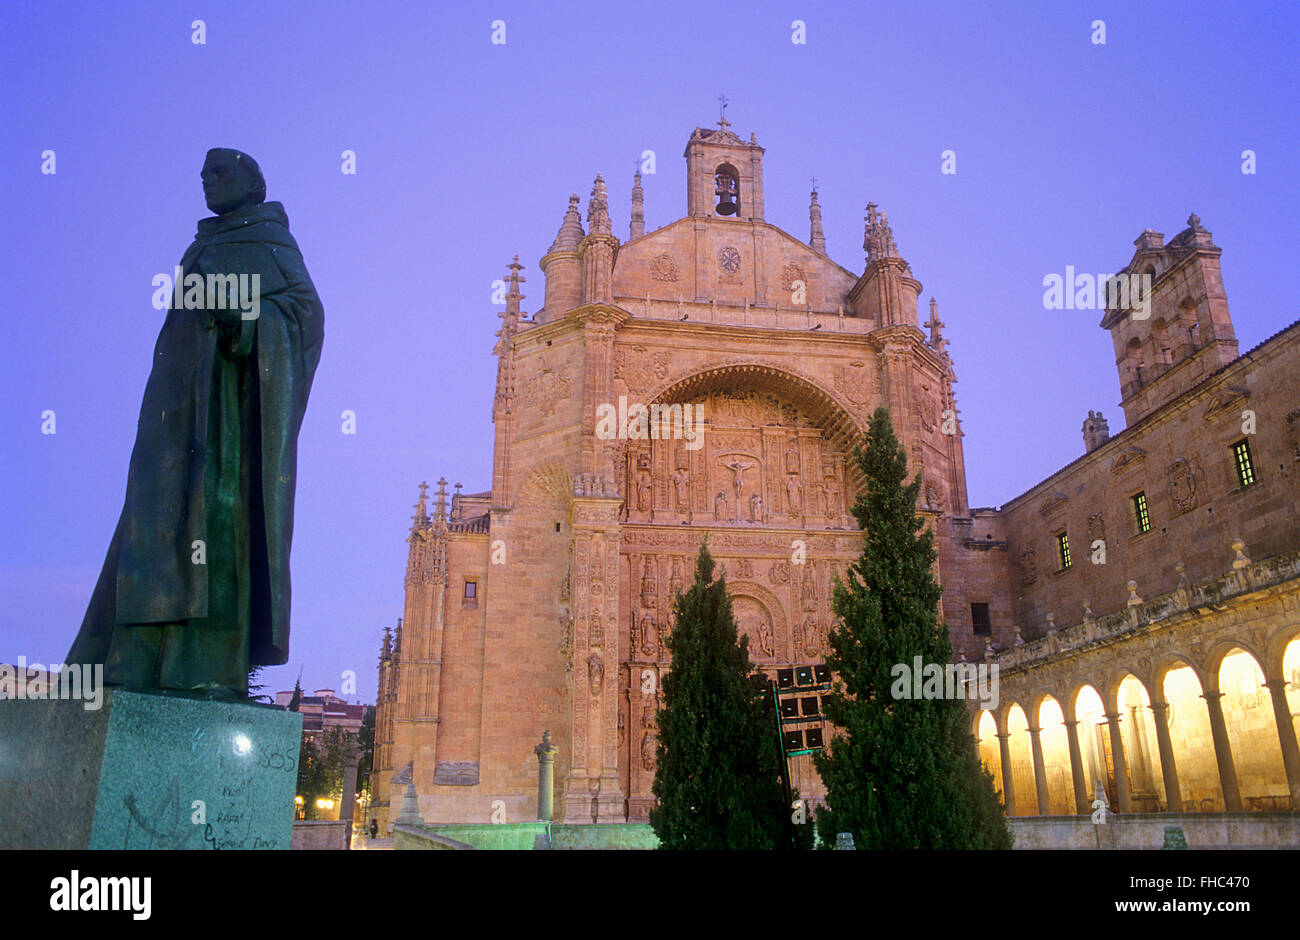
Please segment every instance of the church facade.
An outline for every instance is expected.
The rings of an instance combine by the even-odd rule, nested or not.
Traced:
[[[942,611],[961,659],[998,665],[1004,677],[1002,701],[971,721],[1012,812],[1077,812],[1095,770],[1123,803],[1180,795],[1156,760],[1145,760],[1138,785],[1123,735],[1152,717],[1164,694],[1134,697],[1128,678],[1149,689],[1185,666],[1210,690],[1227,655],[1252,654],[1273,693],[1273,762],[1259,769],[1259,791],[1300,804],[1293,713],[1300,713],[1300,696],[1281,674],[1300,667],[1296,602],[1300,589],[1295,525],[1279,522],[1296,504],[1296,327],[1272,339],[1241,365],[1218,273],[1218,250],[1197,220],[1166,247],[1156,233],[1144,232],[1130,268],[1154,270],[1149,319],[1117,306],[1101,324],[1114,334],[1129,430],[1108,439],[1100,416],[1089,416],[1087,455],[997,511],[968,507],[953,366],[933,299],[923,329],[917,312],[922,286],[897,248],[886,213],[867,206],[864,266],[856,273],[827,256],[816,192],[811,193],[809,238],[803,241],[764,220],[763,147],[734,134],[726,121],[693,131],[686,146],[687,214],[646,233],[639,173],[634,181],[629,238],[614,236],[603,178],[596,176],[584,220],[575,194],[540,266],[545,282],[542,306],[526,317],[518,257],[511,266],[499,340],[491,488],[475,494],[421,488],[410,533],[404,616],[381,652],[373,811],[387,831],[412,781],[426,823],[526,822],[537,818],[537,743],[548,730],[555,745],[555,822],[643,823],[653,802],[655,719],[675,593],[689,584],[703,538],[725,572],[737,620],[754,660],[768,672],[821,663],[832,622],[831,583],[860,552],[861,534],[849,511],[862,482],[850,455],[875,408],[884,404],[924,486],[917,510],[935,530]],[[1247,438],[1258,475],[1231,504],[1217,503],[1226,472],[1212,458],[1241,403],[1258,406],[1258,431]],[[1059,725],[1096,719],[1075,705],[1096,685],[1111,735],[1045,750],[1039,718],[1048,701],[1062,703]],[[1082,571],[1095,538],[1059,573],[1046,570],[1063,534],[1095,536],[1110,525],[1109,558]],[[1217,633],[1193,655],[1173,640],[1234,620],[1233,605],[1270,610],[1257,625]],[[1164,530],[1125,541],[1117,535],[1133,487],[1146,487],[1148,522]],[[790,758],[791,782],[814,804],[824,795],[808,754]],[[1168,522],[1155,475],[1169,482],[1179,514]],[[1238,537],[1268,569],[1226,549]],[[1226,566],[1233,584],[1202,604]],[[1133,604],[1132,578],[1154,599]],[[1219,506],[1212,524],[1194,511]],[[1267,737],[1256,720],[1252,748]],[[1183,554],[1175,575],[1170,542]],[[1151,731],[1162,758],[1168,741]]]

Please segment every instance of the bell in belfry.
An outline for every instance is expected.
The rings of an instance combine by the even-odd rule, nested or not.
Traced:
[[[715,176],[716,184],[715,193],[717,197],[716,213],[721,216],[735,215],[739,212],[738,186],[736,177],[726,172],[720,172]]]

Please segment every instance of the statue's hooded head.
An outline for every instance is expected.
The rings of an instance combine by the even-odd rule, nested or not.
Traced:
[[[215,148],[208,151],[201,174],[206,204],[211,211],[220,216],[248,206],[261,204],[265,200],[266,185],[258,164],[251,156],[236,150],[224,148]]]

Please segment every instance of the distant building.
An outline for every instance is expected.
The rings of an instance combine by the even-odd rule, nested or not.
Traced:
[[[366,711],[374,706],[359,704],[351,704],[336,696],[333,689],[318,689],[311,694],[302,696],[298,711],[303,715],[303,736],[334,728],[341,728],[354,736],[359,733]],[[276,692],[276,705],[287,709],[293,696],[293,690]]]

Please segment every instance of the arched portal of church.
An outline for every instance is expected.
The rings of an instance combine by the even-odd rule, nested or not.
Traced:
[[[1049,812],[1053,815],[1069,815],[1075,813],[1072,776],[1067,732],[1065,727],[1063,711],[1055,698],[1048,696],[1040,703],[1038,711],[1038,722],[1049,801]]]
[[[1118,795],[1115,783],[1114,758],[1105,709],[1100,695],[1091,685],[1084,685],[1077,694],[1075,704],[1080,748],[1086,783],[1086,791],[1091,798],[1095,798],[1099,782],[1105,794],[1107,804],[1113,809],[1118,809]]]
[[[991,711],[981,710],[978,718],[976,731],[978,754],[983,766],[992,776],[995,791],[1004,802],[1001,761],[996,721]]]
[[[674,628],[674,597],[690,587],[700,546],[707,534],[717,577],[725,573],[738,631],[747,639],[750,658],[770,678],[824,664],[836,618],[832,603],[832,579],[861,554],[861,534],[849,510],[861,485],[861,472],[850,454],[864,433],[850,409],[874,394],[875,370],[863,366],[859,383],[830,390],[791,369],[745,362],[711,367],[693,374],[670,376],[666,360],[660,370],[633,347],[616,355],[616,374],[643,393],[642,402],[625,403],[624,436],[602,446],[597,455],[598,477],[610,479],[624,496],[620,515],[619,643],[620,667],[626,670],[632,702],[622,720],[620,767],[627,766],[628,818],[643,821],[653,803],[654,767],[653,708],[636,704],[639,677],[648,669],[662,675],[669,667],[668,639]],[[820,717],[819,696],[811,692],[782,694],[781,703],[799,709],[782,727],[792,784],[812,807],[825,797],[810,752],[822,746],[830,729]],[[794,531],[803,545],[796,556],[791,552]]]
[[[1150,697],[1144,685],[1130,673],[1121,682],[1118,692],[1121,732],[1130,782],[1131,812],[1159,812],[1168,808],[1161,768],[1155,722]]]
[[[1221,702],[1242,802],[1242,809],[1248,811],[1290,810],[1289,790],[1282,759],[1274,712],[1263,672],[1254,656],[1238,647],[1224,657],[1219,668],[1219,687],[1222,694]]]
[[[1207,708],[1199,679],[1189,666],[1180,666],[1169,670],[1163,681],[1163,692],[1168,705],[1167,709],[1169,733],[1179,779],[1184,811],[1223,812],[1225,806]]]
[[[1015,816],[1038,816],[1036,784],[1027,717],[1019,704],[1012,704],[1007,716],[1008,741],[1015,799]]]

